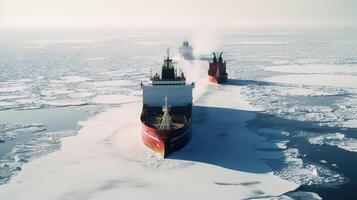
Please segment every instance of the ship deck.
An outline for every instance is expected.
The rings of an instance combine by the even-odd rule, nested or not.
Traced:
[[[185,122],[184,116],[171,116],[173,123],[173,129],[178,129],[184,127],[185,125],[184,120]],[[161,116],[148,116],[145,121],[145,122],[151,126],[156,127],[160,126],[159,125],[160,119]]]
[[[186,124],[190,123],[191,117],[191,105],[187,106],[177,107],[170,108],[170,116],[172,120],[173,129],[178,129],[183,128]],[[143,122],[147,125],[154,128],[158,127],[160,122],[160,119],[163,113],[162,112],[161,107],[145,107],[145,105],[142,112],[141,121]]]

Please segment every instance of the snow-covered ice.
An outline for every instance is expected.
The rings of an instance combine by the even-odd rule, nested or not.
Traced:
[[[357,87],[357,76],[349,75],[342,75],[320,74],[308,74],[304,75],[296,74],[291,74],[287,75],[276,76],[269,78],[265,79],[266,81],[271,82],[282,83],[293,84],[314,85],[322,86],[341,87],[352,88],[356,89]]]
[[[2,122],[0,124],[0,139],[2,142],[6,142],[6,141],[15,139],[19,134],[29,133],[33,133],[40,132],[46,130],[46,126],[42,124],[33,123],[29,124],[14,123]]]
[[[89,84],[90,86],[97,87],[121,87],[136,84],[133,81],[129,80],[111,80],[109,81],[97,81]]]
[[[89,78],[80,76],[63,76],[65,77],[61,77],[60,80],[54,80],[51,82],[58,83],[62,83],[64,82],[69,83],[78,82],[82,82],[90,80]]]
[[[298,149],[293,148],[289,148],[284,151],[285,156],[281,159],[273,159],[268,162],[273,169],[275,174],[283,178],[284,179],[292,181],[300,185],[326,185],[328,186],[339,185],[346,182],[346,179],[342,175],[328,169],[328,168],[318,165],[304,162],[300,157],[299,159],[299,154]]]
[[[94,41],[92,40],[91,40],[75,39],[77,40],[73,39],[70,39],[72,40],[38,40],[28,41],[28,43],[32,43],[47,44],[64,44],[81,43],[90,43]]]
[[[135,96],[116,95],[100,95],[93,98],[93,102],[99,104],[116,104],[129,103],[142,100],[139,97]]]
[[[10,179],[13,176],[20,172],[22,169],[23,164],[28,163],[28,162],[53,152],[59,149],[61,143],[61,139],[64,137],[73,136],[75,133],[75,131],[67,130],[63,131],[51,132],[41,132],[44,130],[27,130],[27,133],[35,132],[37,136],[36,138],[22,144],[18,144],[13,148],[11,152],[4,157],[0,159],[0,184],[7,183]]]
[[[111,199],[119,196],[128,199],[147,199],[147,197],[178,199],[200,196],[204,193],[207,198],[214,199],[220,198],[229,199],[244,198],[264,196],[278,196],[299,186],[295,183],[283,180],[276,176],[261,158],[259,151],[255,151],[254,144],[265,139],[244,128],[245,121],[255,116],[244,107],[241,107],[240,102],[245,100],[239,96],[240,86],[210,86],[209,91],[215,91],[206,96],[203,101],[198,101],[194,111],[194,134],[192,140],[182,151],[174,153],[170,159],[161,159],[154,153],[142,144],[140,134],[140,120],[141,104],[134,102],[118,108],[110,109],[82,123],[83,127],[76,136],[63,139],[61,151],[53,153],[24,165],[23,170],[7,184],[0,186],[0,197],[8,199],[38,198],[45,199],[71,198],[100,199]],[[175,193],[179,189],[185,192]],[[210,128],[214,122],[215,129]],[[21,190],[21,193],[15,192]]]
[[[288,65],[272,66],[265,68],[265,70],[272,71],[287,73],[304,74],[352,74],[350,73],[356,74],[357,72],[357,65],[336,65],[316,64],[306,64],[304,65]]]
[[[21,91],[25,90],[26,88],[27,87],[21,85],[19,86],[13,86],[1,87],[0,89],[0,93],[7,93]]]
[[[309,138],[309,142],[313,144],[323,145],[324,144],[335,146],[344,149],[348,151],[357,152],[357,139],[344,137],[346,136],[345,135],[341,133],[330,133],[315,137],[313,137]]]
[[[341,163],[332,161],[324,163],[320,157],[315,163],[305,160],[308,154],[300,155],[299,147],[290,147],[291,139],[303,139],[315,145],[332,145],[356,153],[355,140],[352,136],[357,120],[356,43],[353,38],[347,42],[343,39],[327,41],[308,36],[283,34],[273,35],[243,35],[231,34],[217,38],[212,35],[197,35],[192,38],[196,56],[203,59],[194,61],[177,61],[178,68],[184,70],[189,82],[194,81],[196,85],[194,92],[193,140],[181,151],[174,153],[171,158],[163,160],[143,146],[140,140],[140,124],[139,120],[141,105],[140,82],[148,83],[150,72],[159,72],[166,47],[177,48],[179,35],[171,34],[160,34],[145,36],[115,34],[109,37],[82,37],[40,35],[30,39],[8,40],[0,39],[1,48],[0,69],[0,110],[24,110],[54,108],[66,109],[70,106],[96,114],[100,111],[104,112],[78,124],[83,126],[78,135],[76,130],[48,131],[46,124],[8,124],[0,123],[0,144],[8,145],[23,136],[34,136],[34,138],[15,145],[11,152],[0,159],[0,182],[4,183],[13,177],[8,184],[0,186],[0,199],[111,199],[115,198],[142,199],[151,196],[166,198],[171,193],[177,194],[178,184],[180,193],[172,199],[195,198],[218,199],[241,199],[245,198],[276,199],[322,199],[316,194],[302,191],[285,193],[296,189],[299,185],[328,186],[344,183],[347,178],[336,172],[342,169]],[[222,49],[226,58],[230,81],[225,85],[210,85],[207,81],[207,60],[210,53]],[[260,119],[256,129],[247,128],[248,120]],[[287,130],[273,126],[282,124],[290,121]],[[314,129],[314,134],[302,129]],[[275,117],[275,121],[269,121],[270,116]]]
[[[354,120],[348,120],[343,122],[343,125],[344,127],[357,128],[357,119],[352,119]]]
[[[287,194],[280,197],[279,196],[279,200],[322,200],[322,198],[317,194],[312,192],[308,192],[298,191],[296,192],[290,192]]]
[[[42,105],[57,106],[61,107],[64,106],[77,106],[84,105],[88,104],[84,101],[80,100],[69,100],[65,99],[67,100],[53,100],[43,101]]]

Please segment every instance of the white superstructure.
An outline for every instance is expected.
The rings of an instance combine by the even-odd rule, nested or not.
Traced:
[[[147,85],[140,84],[143,91],[143,102],[144,106],[151,107],[160,107],[165,104],[164,99],[168,99],[167,100],[168,105],[173,106],[185,106],[192,105],[192,91],[194,87],[194,83],[186,84],[186,79],[183,72],[178,75],[174,67],[172,60],[169,56],[169,51],[166,59],[164,59],[164,63],[162,67],[162,71],[161,76],[157,73],[151,77],[151,83]]]
[[[192,104],[192,91],[194,87],[194,84],[188,84],[184,81],[152,81],[152,83],[147,85],[142,85],[143,95],[143,104],[149,106],[161,106],[165,104],[164,100],[167,96],[169,106],[187,106],[188,104]]]

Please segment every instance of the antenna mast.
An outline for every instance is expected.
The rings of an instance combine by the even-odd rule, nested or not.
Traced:
[[[162,131],[168,130],[171,130],[172,128],[172,120],[170,115],[169,112],[167,97],[165,95],[164,100],[164,105],[162,109],[164,114],[162,116],[160,119],[160,120],[159,124],[158,129]]]
[[[170,54],[170,48],[167,48],[167,58],[169,58]]]

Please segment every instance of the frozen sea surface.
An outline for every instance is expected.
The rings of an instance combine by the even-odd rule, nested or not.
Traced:
[[[86,119],[90,114],[82,109],[74,107],[65,107],[63,108],[42,109],[28,110],[9,110],[0,112],[0,138],[1,142],[0,149],[0,184],[7,183],[11,177],[21,171],[23,164],[57,150],[60,148],[61,140],[63,137],[72,136],[76,133],[78,128],[77,121]]]
[[[164,198],[158,191],[174,191],[178,181],[183,192],[179,198],[210,193],[204,198],[242,199],[246,198],[287,199],[320,199],[319,195],[325,199],[335,199],[336,195],[345,199],[356,199],[353,192],[357,180],[351,169],[357,165],[355,158],[357,110],[356,68],[357,42],[355,30],[348,32],[328,31],[258,31],[232,30],[212,36],[168,31],[116,31],[106,32],[61,32],[39,33],[8,31],[1,35],[0,64],[0,129],[0,156],[2,182],[11,182],[0,187],[2,197],[6,199],[82,199],[108,199],[112,197],[143,198],[154,194]],[[141,144],[138,128],[141,102],[140,83],[147,83],[150,73],[159,71],[167,47],[171,47],[173,56],[182,39],[191,38],[199,61],[177,61],[178,67],[184,70],[189,81],[195,81],[194,104],[194,134],[190,144],[167,160],[160,159]],[[229,82],[224,86],[209,85],[206,80],[207,62],[211,51],[223,49],[228,64]],[[38,110],[59,123],[57,130],[52,130],[50,121],[43,120],[39,122],[21,121],[18,114],[11,119],[5,112],[30,112],[35,117]],[[58,120],[69,115],[61,109],[69,109],[71,114],[84,112],[83,117],[73,119],[70,126],[65,126],[70,122]],[[104,112],[84,122],[78,122],[101,111]],[[51,186],[50,180],[54,180],[65,187]],[[299,191],[289,192],[300,186]],[[45,185],[48,192],[42,192]],[[117,188],[125,188],[124,192]]]

